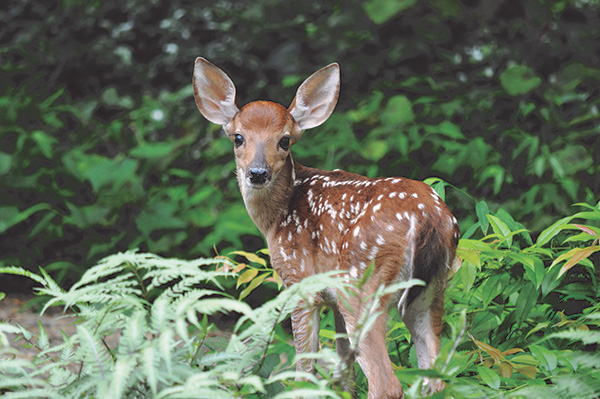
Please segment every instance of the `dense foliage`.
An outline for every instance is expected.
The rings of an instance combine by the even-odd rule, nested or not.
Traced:
[[[252,309],[243,298],[257,286],[252,282],[277,282],[261,257],[239,251],[248,261],[240,264],[224,258],[183,261],[130,252],[111,256],[89,270],[69,291],[62,290],[42,268],[40,276],[17,267],[0,268],[0,272],[28,276],[41,285],[39,292],[50,297],[46,307],[58,304],[75,313],[79,321],[75,335],[63,337],[63,342],[49,342],[43,328],[37,338],[18,326],[0,322],[0,392],[7,398],[179,398],[286,398],[299,396],[346,398],[350,395],[341,389],[347,363],[332,350],[335,335],[330,314],[323,318],[321,333],[323,347],[317,355],[320,378],[310,377],[308,382],[294,382],[294,352],[290,337],[280,325],[299,301],[329,286],[345,291],[347,284],[338,277],[317,275],[285,290],[274,299]],[[390,323],[389,350],[401,381],[407,385],[407,398],[419,398],[422,377],[441,377],[448,385],[438,397],[473,398],[597,398],[600,393],[600,359],[596,354],[600,340],[600,285],[596,279],[597,272],[589,256],[600,250],[600,229],[587,223],[600,221],[600,209],[582,205],[580,212],[551,224],[534,242],[529,232],[504,212],[490,214],[484,202],[479,204],[477,229],[486,234],[481,240],[462,239],[458,250],[465,263],[449,284],[446,305],[447,313],[442,352],[433,370],[418,371],[407,328],[395,317]],[[9,345],[8,333],[16,334],[40,350],[33,361],[24,360],[17,347]],[[209,316],[219,312],[240,315],[232,331],[217,331]],[[351,341],[356,344],[374,319],[376,307],[365,307],[361,327]],[[236,299],[225,292],[220,282],[233,276],[243,288]],[[366,395],[366,379],[360,374],[357,386],[360,398]],[[373,301],[388,292],[383,290],[373,294]],[[201,282],[209,283],[208,288],[194,288]],[[118,332],[118,342],[106,339]],[[405,282],[389,290],[407,287]]]
[[[198,114],[192,99],[190,82],[193,59],[201,54],[224,69],[236,82],[241,103],[262,97],[288,104],[298,83],[319,67],[338,60],[342,69],[342,93],[338,110],[325,126],[308,132],[294,149],[297,162],[327,169],[340,168],[373,176],[440,177],[479,199],[486,199],[492,210],[504,209],[537,233],[555,217],[567,215],[572,202],[596,203],[599,193],[600,152],[589,149],[599,148],[600,15],[597,1],[552,0],[484,2],[468,0],[283,2],[278,0],[245,1],[78,1],[9,0],[0,12],[0,187],[0,264],[43,265],[61,281],[68,275],[73,280],[88,267],[113,251],[137,248],[171,256],[208,256],[216,245],[217,250],[260,249],[264,244],[244,210],[235,184],[231,146],[216,126],[210,125]],[[448,199],[464,230],[474,222],[473,203],[465,197],[453,195]]]
[[[389,349],[408,398],[419,397],[422,377],[441,377],[448,385],[443,395],[459,398],[594,398],[599,396],[599,317],[600,189],[600,3],[596,0],[438,0],[210,1],[158,0],[86,1],[6,0],[0,10],[0,264],[0,289],[23,289],[26,275],[52,303],[62,305],[81,319],[76,335],[51,343],[43,332],[37,337],[10,323],[0,323],[0,394],[7,397],[182,397],[295,397],[298,387],[321,397],[348,397],[340,388],[344,361],[334,355],[332,317],[325,312],[321,333],[324,344],[319,378],[302,385],[294,382],[293,347],[281,322],[298,299],[324,285],[344,286],[332,276],[320,276],[275,296],[280,282],[259,250],[265,245],[243,207],[235,182],[231,142],[198,114],[192,97],[191,74],[194,58],[202,55],[224,69],[236,83],[241,104],[262,97],[288,105],[298,84],[317,68],[337,60],[342,69],[342,92],[337,111],[325,125],[307,133],[294,148],[295,159],[302,164],[329,169],[340,168],[372,176],[407,176],[427,180],[442,194],[460,222],[462,234],[459,250],[464,265],[449,283],[442,354],[433,372],[418,371],[407,328],[396,318],[390,321]],[[27,340],[41,351],[33,361],[24,360],[7,338],[9,332]],[[235,327],[215,326],[217,311],[237,320]],[[367,392],[364,376],[358,375],[359,397]],[[149,255],[144,252],[198,261],[186,262]],[[121,335],[115,344],[105,338],[116,331]],[[265,288],[273,293],[271,302],[264,299]]]

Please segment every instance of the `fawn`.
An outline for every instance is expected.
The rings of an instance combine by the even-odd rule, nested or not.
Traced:
[[[300,85],[289,108],[267,101],[254,101],[238,109],[235,85],[223,71],[203,58],[196,58],[193,79],[195,101],[202,115],[211,122],[221,125],[234,146],[238,182],[247,211],[266,239],[273,267],[287,286],[314,274],[334,270],[343,271],[348,278],[359,279],[373,261],[372,275],[355,295],[344,295],[331,289],[319,294],[310,305],[302,303],[292,312],[292,326],[296,353],[316,352],[319,347],[319,312],[321,305],[333,308],[337,331],[352,337],[363,300],[382,285],[415,278],[425,281],[426,287],[413,287],[397,295],[384,296],[380,303],[382,309],[397,306],[413,338],[420,368],[429,368],[439,352],[444,294],[448,272],[461,265],[455,255],[459,234],[458,222],[433,189],[424,183],[404,178],[369,178],[339,170],[325,171],[302,166],[294,161],[290,150],[306,130],[320,125],[328,119],[337,103],[340,85],[339,66],[335,63],[318,70]],[[356,350],[358,362],[368,379],[368,398],[403,398],[403,389],[394,372],[386,347],[386,312],[382,312]],[[348,357],[349,341],[339,338],[336,343],[338,353]],[[297,362],[297,370],[311,372],[314,366],[309,359]],[[443,389],[442,381],[429,380],[428,391],[433,392]]]

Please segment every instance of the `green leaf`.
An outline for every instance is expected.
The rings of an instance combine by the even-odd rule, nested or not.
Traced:
[[[364,8],[369,18],[376,24],[382,24],[391,19],[399,13],[415,5],[418,0],[371,0],[364,4]]]
[[[380,160],[387,153],[388,149],[388,141],[384,140],[376,140],[369,142],[366,146],[361,149],[361,154],[365,159],[376,162]]]
[[[440,134],[448,137],[455,140],[463,139],[464,135],[460,129],[460,127],[453,123],[449,121],[443,121],[437,125],[425,125],[424,128],[427,133]]]
[[[484,235],[486,236],[489,225],[489,221],[487,217],[490,214],[488,206],[486,202],[484,201],[479,201],[476,205],[476,213],[478,218],[479,224]]]
[[[385,107],[381,115],[381,121],[387,125],[399,125],[406,124],[413,121],[415,117],[412,108],[412,102],[405,96],[401,95],[397,95],[390,98]]]
[[[516,96],[524,94],[538,87],[542,82],[541,78],[534,73],[532,69],[524,65],[517,64],[508,67],[500,76],[500,80],[501,84],[508,93],[509,95]]]
[[[145,143],[138,146],[134,148],[129,152],[132,157],[144,159],[158,159],[166,157],[170,155],[179,147],[180,143],[178,142],[161,142],[157,143]]]
[[[33,214],[40,211],[45,210],[51,210],[50,205],[43,203],[39,203],[21,211],[15,206],[0,207],[0,233],[3,233],[11,227],[29,218]]]
[[[32,133],[31,137],[36,143],[38,147],[44,156],[49,159],[52,158],[53,150],[53,145],[58,142],[54,137],[50,136],[42,131],[38,130]]]
[[[542,231],[538,237],[536,242],[536,246],[541,247],[547,243],[562,230],[569,228],[568,222],[574,217],[572,215],[567,217],[563,218],[554,223],[549,227]]]
[[[267,273],[263,273],[263,274],[253,278],[249,285],[240,293],[239,300],[242,300],[258,287],[265,280],[268,275]]]
[[[512,237],[510,228],[501,220],[496,216],[488,214],[487,217],[490,223],[495,234],[506,240],[508,248],[512,245]]]
[[[500,377],[497,373],[490,369],[486,367],[481,366],[477,366],[477,370],[479,375],[484,383],[493,389],[499,389],[501,381]]]
[[[532,344],[529,347],[530,350],[535,359],[540,363],[540,365],[550,372],[552,372],[556,367],[558,363],[558,358],[555,353],[544,347],[539,345]]]
[[[515,308],[514,315],[517,323],[517,327],[522,326],[523,322],[529,317],[530,313],[536,304],[538,297],[538,293],[531,283],[527,283],[522,286]]]
[[[10,171],[12,163],[12,156],[3,152],[0,151],[0,175],[4,175],[8,173]]]

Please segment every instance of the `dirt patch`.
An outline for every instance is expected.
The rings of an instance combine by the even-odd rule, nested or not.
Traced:
[[[66,314],[58,307],[48,309],[43,316],[39,316],[39,309],[26,306],[34,297],[16,293],[7,293],[6,297],[0,301],[0,321],[8,323],[12,325],[20,325],[33,336],[29,342],[23,337],[12,334],[8,335],[12,347],[18,349],[19,357],[31,359],[35,354],[39,353],[39,349],[31,344],[37,344],[39,331],[39,321],[41,321],[42,326],[50,341],[51,346],[60,344],[63,340],[61,335],[61,331],[68,335],[72,335],[76,329],[75,323],[76,319],[72,314]]]

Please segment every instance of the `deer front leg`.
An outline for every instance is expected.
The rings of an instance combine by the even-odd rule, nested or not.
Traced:
[[[294,344],[297,357],[304,354],[317,352],[319,348],[319,339],[318,339],[320,320],[319,313],[319,308],[313,305],[310,305],[301,300],[291,315],[292,327],[294,339]],[[313,373],[314,367],[312,359],[297,359],[296,370],[300,372]],[[304,379],[298,375],[297,380]]]

